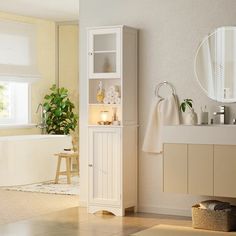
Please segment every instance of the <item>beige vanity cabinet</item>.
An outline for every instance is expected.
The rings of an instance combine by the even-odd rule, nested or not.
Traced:
[[[163,172],[164,176],[163,175],[164,185],[163,183],[164,192],[183,193],[187,193],[187,144],[165,144],[164,147],[164,157],[163,164],[164,170]]]
[[[164,192],[169,192],[187,194],[226,197],[236,197],[236,187],[235,183],[236,179],[236,146],[234,145],[188,144],[164,144],[163,166],[164,188],[163,186]]]
[[[214,148],[214,196],[231,197],[236,197],[236,146],[232,145],[215,145]]]
[[[213,145],[197,145],[193,144],[195,145],[188,145],[188,193],[190,194],[207,195],[213,195]]]
[[[163,173],[164,175],[164,192],[171,192],[176,193],[206,195],[213,195],[213,145],[199,145],[177,144],[165,144],[164,147]]]

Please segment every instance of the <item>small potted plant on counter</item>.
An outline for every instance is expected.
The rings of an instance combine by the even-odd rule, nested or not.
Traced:
[[[184,99],[180,106],[180,109],[183,113],[183,118],[184,124],[189,125],[193,125],[197,124],[197,115],[194,111],[193,106],[193,100],[189,98],[185,99]]]
[[[43,106],[46,111],[46,127],[47,133],[52,134],[63,134],[68,135],[69,133],[76,130],[78,119],[78,115],[73,112],[74,108],[75,108],[74,104],[70,101],[67,89],[62,87],[57,89],[57,85],[53,85],[50,89],[51,91],[52,92],[44,97],[45,100]]]

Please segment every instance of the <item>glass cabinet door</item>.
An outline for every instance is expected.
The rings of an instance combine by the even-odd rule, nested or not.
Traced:
[[[98,29],[89,31],[89,53],[88,51],[89,59],[89,78],[120,78],[120,53],[121,49],[120,40],[121,42],[120,35],[120,29]]]

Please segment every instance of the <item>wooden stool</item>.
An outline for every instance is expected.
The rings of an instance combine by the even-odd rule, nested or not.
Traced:
[[[54,155],[58,157],[58,159],[57,168],[55,181],[56,185],[58,182],[60,174],[61,175],[66,175],[67,177],[67,184],[71,184],[71,175],[79,175],[79,157],[78,152],[68,153],[64,152],[66,153],[59,153]],[[71,169],[71,165],[73,157],[74,158],[75,158],[77,166],[77,170],[76,171],[72,171]],[[64,158],[66,161],[66,171],[60,171],[61,161]]]

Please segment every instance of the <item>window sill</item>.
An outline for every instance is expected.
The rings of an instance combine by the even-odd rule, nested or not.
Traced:
[[[36,124],[0,124],[0,130],[3,129],[25,129],[36,128]]]

